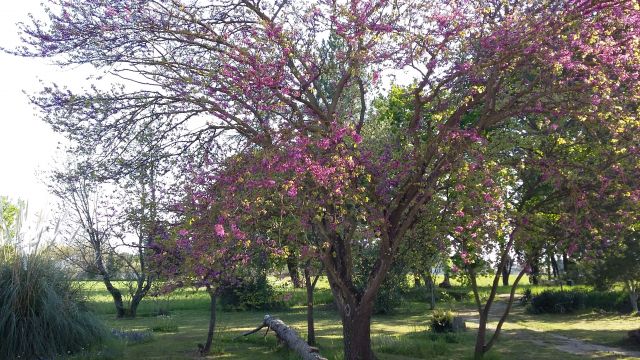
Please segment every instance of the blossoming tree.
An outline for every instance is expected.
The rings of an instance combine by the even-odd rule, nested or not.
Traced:
[[[79,93],[52,86],[34,99],[56,129],[76,135],[91,128],[92,139],[111,138],[113,146],[126,146],[126,139],[147,122],[158,121],[167,134],[177,134],[183,150],[199,144],[210,150],[212,141],[232,138],[242,145],[243,162],[236,164],[235,188],[229,184],[229,198],[243,200],[228,210],[261,208],[263,199],[234,196],[234,189],[245,188],[251,175],[261,173],[262,188],[281,194],[299,211],[300,219],[319,235],[311,244],[323,263],[342,319],[345,359],[374,359],[369,335],[373,300],[406,235],[458,165],[467,148],[508,120],[542,113],[552,118],[566,116],[607,126],[613,117],[628,116],[637,119],[637,106],[620,106],[622,98],[638,100],[640,15],[637,1],[556,0],[505,2],[488,0],[440,0],[429,2],[406,0],[281,1],[243,0],[223,2],[131,0],[55,0],[47,11],[50,18],[23,26],[25,47],[16,51],[22,55],[54,57],[62,65],[91,64],[113,75],[119,82],[137,85],[105,91],[98,87]],[[390,76],[405,76],[413,85],[408,95],[411,105],[401,123],[396,124],[400,142],[391,142],[367,113],[371,97],[385,88]],[[353,285],[354,242],[360,238],[377,242],[379,251],[363,288]],[[330,52],[320,50],[327,38],[342,43]]]

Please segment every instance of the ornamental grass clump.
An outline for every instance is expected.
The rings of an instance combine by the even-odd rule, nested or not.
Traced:
[[[446,310],[433,310],[432,317],[430,321],[430,327],[433,332],[440,333],[451,332],[455,330],[453,325],[454,319],[454,315],[452,311]]]
[[[38,247],[44,231],[38,231],[35,240],[30,244],[37,244],[27,251],[20,245],[24,243],[20,229],[16,229],[11,237],[4,236],[0,237],[4,255],[0,259],[0,359],[52,359],[84,351],[101,342],[108,333],[104,325],[84,307],[81,294],[67,275],[58,268],[48,255],[47,251]]]

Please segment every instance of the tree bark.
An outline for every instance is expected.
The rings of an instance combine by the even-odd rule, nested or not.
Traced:
[[[435,283],[434,278],[435,277],[430,274],[425,274],[422,276],[425,280],[425,284],[429,293],[430,306],[430,310],[434,310],[436,305],[435,292]]]
[[[509,279],[514,261],[511,257],[507,257],[507,263],[502,269],[502,282],[503,286],[508,286],[509,284]]]
[[[246,336],[257,332],[263,328],[267,327],[269,329],[274,331],[280,341],[284,343],[289,348],[294,351],[304,360],[328,360],[320,355],[317,348],[309,346],[297,333],[297,332],[277,318],[266,315],[261,325],[255,329],[240,335],[242,336]]]
[[[94,245],[94,250],[95,262],[97,269],[101,276],[107,290],[109,292],[113,299],[116,310],[116,318],[122,318],[126,316],[127,312],[123,302],[122,295],[121,291],[113,286],[112,282],[111,282],[109,273],[105,267],[103,259],[103,254],[98,242],[94,241],[93,243],[99,245]]]
[[[634,314],[640,315],[640,311],[638,305],[638,300],[639,296],[637,292],[635,291],[630,291],[629,294],[629,296],[631,304]]]
[[[312,280],[310,265],[311,260],[308,260],[304,270],[305,283],[307,299],[307,342],[310,346],[314,346],[316,342],[315,339],[315,333],[314,310],[314,290],[320,275],[316,275],[314,279]]]
[[[152,283],[150,276],[145,277],[147,278],[142,279],[138,279],[136,290],[132,297],[129,309],[127,316],[132,317],[130,318],[135,318],[137,314],[137,309],[139,305],[143,299],[147,294],[151,287]]]
[[[303,286],[300,277],[298,266],[298,260],[295,251],[290,251],[287,257],[286,261],[289,274],[294,288],[302,288]]]
[[[211,349],[213,338],[215,332],[216,320],[216,313],[217,295],[215,291],[208,286],[207,291],[210,297],[210,315],[209,324],[206,343],[201,350],[201,355],[208,355]]]
[[[445,270],[443,283],[442,281],[439,285],[439,287],[444,288],[450,288],[451,286],[450,279],[450,275],[448,267],[448,264],[446,269]]]
[[[113,299],[116,310],[116,317],[121,318],[125,317],[127,312],[123,302],[122,295],[119,289],[115,288],[112,284],[109,278],[103,276],[103,282],[105,285],[108,292],[109,292]]]
[[[345,360],[371,360],[376,359],[371,346],[370,328],[370,324],[373,306],[362,306],[358,307],[352,304],[346,306],[348,306],[353,306],[351,311],[342,315],[343,334],[344,350]]]
[[[557,279],[559,276],[559,272],[558,263],[553,254],[550,256],[552,269],[553,275],[553,277]]]

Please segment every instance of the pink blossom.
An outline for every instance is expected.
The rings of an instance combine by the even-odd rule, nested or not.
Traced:
[[[298,192],[297,191],[297,187],[293,184],[292,184],[287,191],[287,193],[290,197],[294,197],[296,196]]]
[[[225,236],[225,230],[223,225],[218,223],[219,224],[215,224],[214,229],[217,236],[221,237]]]
[[[328,149],[329,148],[331,144],[331,140],[326,138],[322,138],[318,143],[318,147],[319,147],[324,150]]]

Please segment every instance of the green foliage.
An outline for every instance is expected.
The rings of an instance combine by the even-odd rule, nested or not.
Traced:
[[[454,315],[452,311],[448,310],[434,310],[431,317],[430,322],[430,327],[433,332],[439,333],[452,332],[453,330],[453,321]]]
[[[584,262],[581,267],[586,275],[586,281],[600,290],[605,290],[611,288],[616,282],[623,282],[627,284],[628,290],[635,289],[640,285],[640,268],[638,265],[640,262],[640,231],[627,233],[621,241],[605,248],[601,255],[596,259]]]
[[[563,291],[559,291],[547,290],[531,298],[530,303],[527,307],[527,312],[534,314],[553,313],[568,313],[576,311],[590,309],[608,311],[629,312],[631,308],[628,297],[625,293],[621,292],[585,291],[581,290]]]
[[[374,314],[387,314],[391,313],[403,303],[405,294],[409,291],[409,286],[406,279],[407,267],[403,261],[395,261],[381,285],[374,302]],[[360,288],[364,288],[369,276],[369,271],[373,266],[378,254],[378,244],[370,244],[363,242],[358,249],[357,263],[355,265],[354,284]]]
[[[83,306],[81,294],[66,275],[58,270],[43,254],[34,254],[30,255],[17,255],[13,260],[0,263],[0,336],[2,343],[0,350],[0,358],[4,359],[27,358],[25,359],[51,358],[61,354],[81,352],[104,340],[107,333],[103,324]]]
[[[20,203],[16,205],[10,202],[8,198],[0,195],[0,207],[1,223],[2,227],[0,227],[0,239],[7,238],[13,238],[15,235],[15,230],[16,224],[19,220],[20,210]]]
[[[258,275],[254,277],[247,277],[240,280],[239,282],[225,285],[220,288],[220,304],[224,310],[265,310],[280,309],[285,307],[284,302],[278,300],[274,289],[265,276]]]

